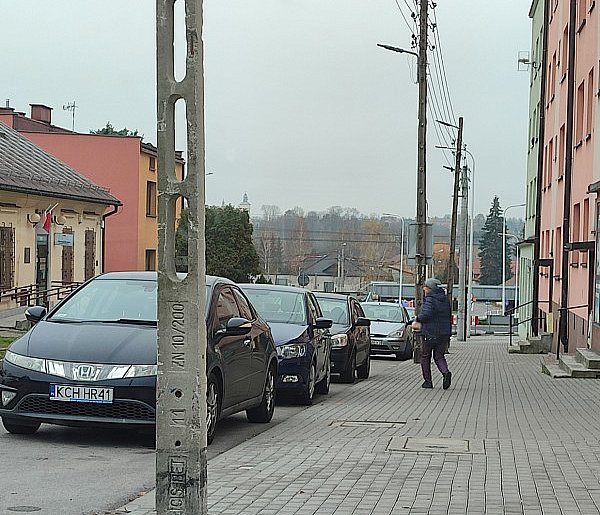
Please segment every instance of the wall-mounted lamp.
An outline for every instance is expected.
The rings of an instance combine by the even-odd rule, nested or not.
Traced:
[[[67,218],[63,215],[59,215],[54,217],[54,223],[58,225],[63,225],[67,222]]]
[[[33,214],[28,214],[27,217],[28,222],[32,224],[33,225],[35,225],[40,222],[41,217],[40,216],[38,213],[31,213]]]

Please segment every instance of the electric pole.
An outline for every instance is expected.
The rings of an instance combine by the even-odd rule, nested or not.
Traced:
[[[175,80],[174,59],[175,17],[173,0],[156,0],[157,71],[158,219],[158,342],[156,398],[156,510],[158,515],[190,514],[203,515],[207,513],[207,486],[206,345],[205,210],[204,79],[202,29],[202,0],[185,0],[187,51],[185,77],[180,81]],[[186,200],[190,223],[188,231],[188,275],[183,279],[177,275],[175,264],[176,209],[182,198]],[[182,181],[176,176],[175,129],[175,103],[181,99],[185,101],[187,124],[187,175]]]
[[[456,145],[454,175],[453,201],[450,240],[450,244],[447,268],[447,294],[451,307],[453,307],[453,286],[454,280],[455,258],[457,219],[459,189],[461,170],[461,159],[463,128],[463,117],[459,117],[458,133]]]
[[[466,341],[466,326],[471,323],[467,318],[466,277],[468,258],[467,243],[468,221],[468,190],[467,167],[463,166],[461,169],[461,202],[460,217],[458,235],[459,259],[458,298],[457,329],[457,337],[458,341]]]
[[[419,88],[418,131],[418,149],[416,205],[416,267],[415,302],[417,313],[421,310],[423,299],[423,287],[425,280],[427,241],[426,234],[427,228],[426,223],[427,219],[426,170],[426,146],[427,124],[427,62],[428,40],[428,0],[420,0],[419,31],[418,72],[417,76]],[[417,359],[417,352],[414,359]]]

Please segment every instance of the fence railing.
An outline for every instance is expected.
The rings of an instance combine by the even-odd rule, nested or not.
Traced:
[[[19,286],[6,290],[0,292],[0,301],[8,299],[16,302],[17,306],[45,305],[48,308],[52,299],[60,300],[79,286],[81,282],[71,282],[53,281],[49,288],[43,289],[34,284]]]

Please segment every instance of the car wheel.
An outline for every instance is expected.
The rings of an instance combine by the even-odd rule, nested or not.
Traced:
[[[262,399],[260,405],[246,410],[247,419],[251,422],[258,423],[267,423],[271,421],[274,412],[275,398],[275,374],[274,367],[270,366],[267,372],[267,374]]]
[[[221,394],[220,385],[215,375],[212,372],[208,379],[207,388],[207,442],[209,445],[213,441],[216,429],[216,426],[220,415],[221,401]]]
[[[314,397],[315,390],[316,368],[316,364],[313,362],[310,367],[308,380],[303,392],[301,394],[300,398],[302,404],[307,405],[311,405],[313,401]]]
[[[327,360],[326,370],[326,374],[324,378],[316,385],[316,392],[320,394],[328,394],[329,392],[331,381],[331,361],[329,356]]]
[[[41,424],[40,422],[17,422],[17,420],[6,417],[2,417],[2,422],[5,428],[8,432],[13,434],[30,435],[35,433],[39,428]]]
[[[354,383],[355,379],[356,363],[356,352],[357,351],[353,350],[352,354],[345,368],[340,375],[341,381],[344,383],[350,383],[348,384]]]
[[[362,379],[366,379],[369,377],[370,373],[370,368],[371,364],[370,357],[370,351],[366,353],[366,357],[364,362],[357,370],[357,374],[358,378]]]
[[[407,342],[407,347],[403,355],[404,359],[408,360],[412,359],[413,355],[413,348],[414,348],[413,344],[413,340],[412,339]]]

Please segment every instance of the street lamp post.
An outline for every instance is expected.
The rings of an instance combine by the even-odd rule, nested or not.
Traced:
[[[399,305],[402,305],[403,291],[403,272],[404,250],[405,226],[405,219],[399,215],[394,214],[390,213],[383,213],[383,216],[387,216],[397,218],[401,220],[400,252],[399,277],[399,286],[398,301]]]
[[[524,207],[526,205],[524,203],[520,204],[511,205],[504,209],[503,218],[502,245],[502,312],[503,316],[506,315],[506,253],[506,214],[509,209],[520,207]]]

